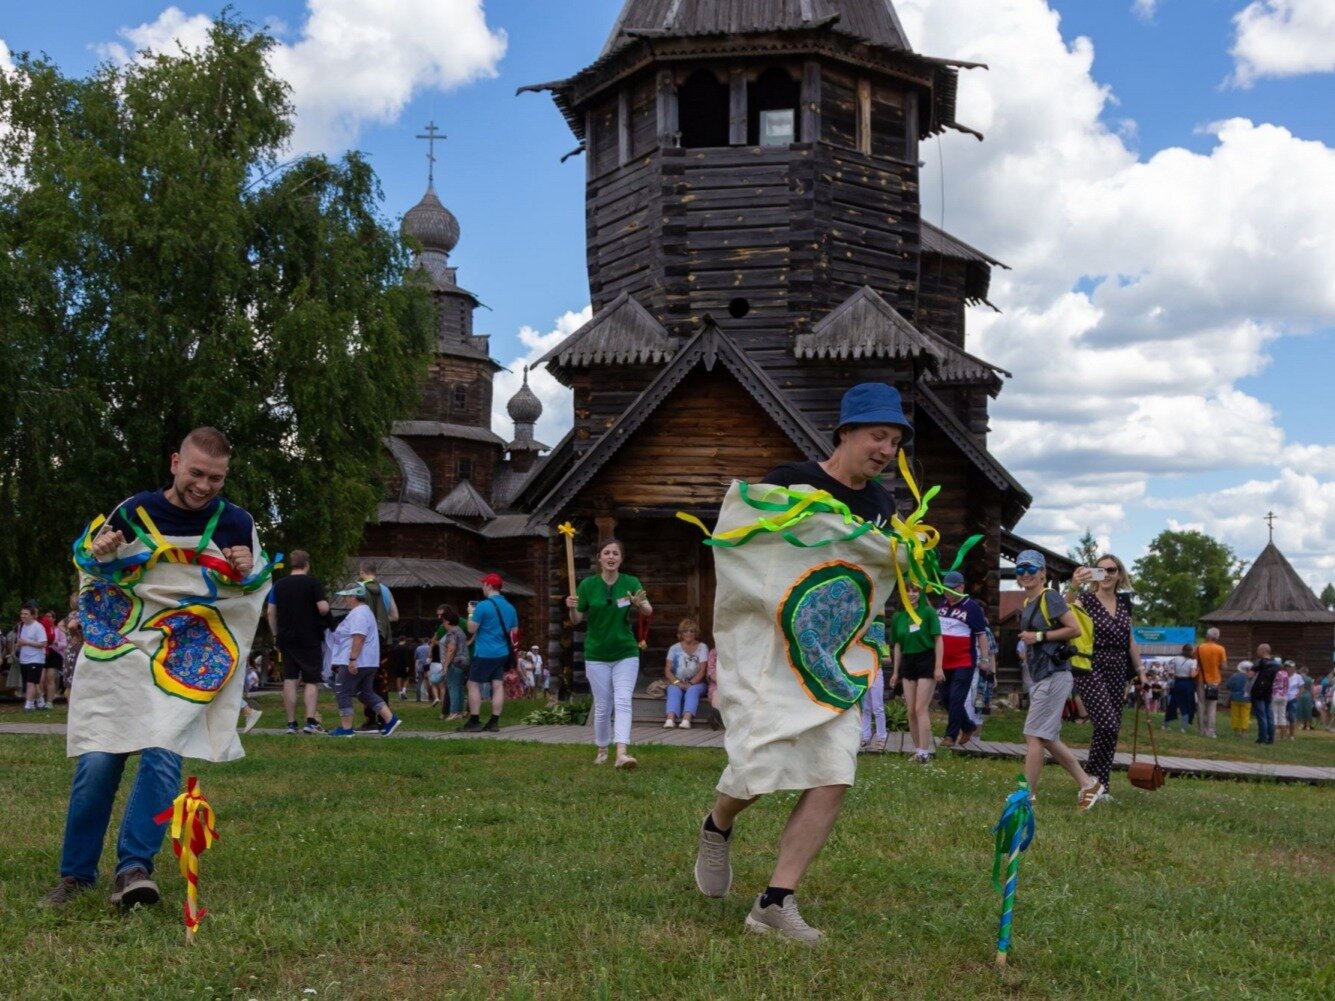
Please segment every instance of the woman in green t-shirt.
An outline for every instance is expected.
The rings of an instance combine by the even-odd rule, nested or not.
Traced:
[[[912,582],[905,582],[910,603],[917,612],[921,622],[915,623],[906,610],[897,611],[891,620],[889,640],[892,650],[891,691],[902,678],[909,727],[915,750],[912,762],[927,763],[933,754],[930,718],[930,705],[936,685],[944,682],[943,659],[944,648],[938,613],[921,595],[920,588]]]
[[[632,696],[639,672],[639,646],[630,625],[630,612],[633,607],[641,615],[652,615],[652,608],[638,579],[619,572],[625,553],[620,541],[611,538],[601,544],[596,558],[600,573],[580,581],[574,594],[566,599],[572,623],[577,626],[587,619],[584,642],[585,669],[593,696],[594,737],[597,750],[594,764],[605,763],[615,726],[616,768],[634,768],[638,762],[627,751],[630,737]]]

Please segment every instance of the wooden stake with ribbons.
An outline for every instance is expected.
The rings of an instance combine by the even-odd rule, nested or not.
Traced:
[[[196,777],[190,776],[187,780],[187,789],[174,800],[172,805],[154,818],[158,824],[169,823],[173,850],[179,861],[181,873],[186,882],[186,899],[184,910],[187,944],[194,944],[196,931],[206,911],[199,902],[199,856],[219,838],[215,826],[216,817],[212,807],[200,791]]]
[[[577,531],[572,523],[568,521],[558,526],[558,531],[564,538],[565,545],[566,563],[568,578],[568,594],[574,596],[577,592],[577,584],[574,557],[573,541]]]

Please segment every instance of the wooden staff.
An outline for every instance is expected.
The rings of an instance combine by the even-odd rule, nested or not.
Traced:
[[[576,533],[575,526],[568,521],[558,526],[558,530],[564,538],[569,590],[570,595],[576,595],[577,586],[574,557],[573,540]]]

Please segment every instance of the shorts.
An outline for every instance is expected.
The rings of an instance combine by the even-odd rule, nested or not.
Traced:
[[[20,668],[23,683],[28,684],[40,684],[42,673],[45,667],[44,663],[21,663]]]
[[[443,683],[445,676],[445,672],[443,666],[439,663],[432,663],[429,668],[427,675],[428,682],[433,685]]]
[[[54,670],[59,671],[63,669],[64,658],[62,654],[55,650],[51,649],[47,651],[44,667],[48,670]]]
[[[905,681],[910,680],[915,681],[932,680],[934,676],[935,664],[935,651],[923,651],[915,653],[901,653],[900,668],[900,678]]]
[[[1032,685],[1029,695],[1030,703],[1023,730],[1024,735],[1047,740],[1057,740],[1060,735],[1063,710],[1073,688],[1073,677],[1069,671],[1061,670]]]
[[[482,657],[474,656],[471,661],[468,672],[468,681],[480,684],[491,682],[499,683],[503,681],[505,671],[509,663],[509,656],[491,657]]]
[[[391,674],[397,679],[403,680],[411,677],[412,671],[410,664],[401,662],[391,662]]]
[[[308,684],[320,684],[323,679],[323,653],[321,647],[299,648],[285,648],[280,648],[282,653],[282,674],[285,681],[300,679]]]

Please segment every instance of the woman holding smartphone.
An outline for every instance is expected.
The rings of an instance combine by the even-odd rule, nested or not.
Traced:
[[[1079,602],[1094,622],[1094,653],[1092,670],[1075,674],[1075,685],[1092,723],[1093,732],[1085,766],[1107,791],[1125,703],[1126,683],[1133,670],[1141,691],[1147,687],[1147,679],[1132,637],[1132,608],[1129,576],[1122,561],[1114,555],[1106,554],[1097,559],[1095,567],[1077,567],[1068,590],[1068,598]]]
[[[628,754],[631,725],[632,695],[639,672],[639,646],[630,626],[630,613],[633,608],[641,615],[652,615],[652,609],[639,579],[619,572],[625,553],[620,541],[611,538],[601,544],[597,555],[598,573],[579,582],[575,594],[567,597],[566,602],[572,623],[577,626],[587,619],[584,647],[585,669],[593,696],[594,737],[597,750],[594,764],[602,764],[607,760],[609,743],[613,735],[613,716],[615,711],[616,768],[634,769],[638,761]]]

